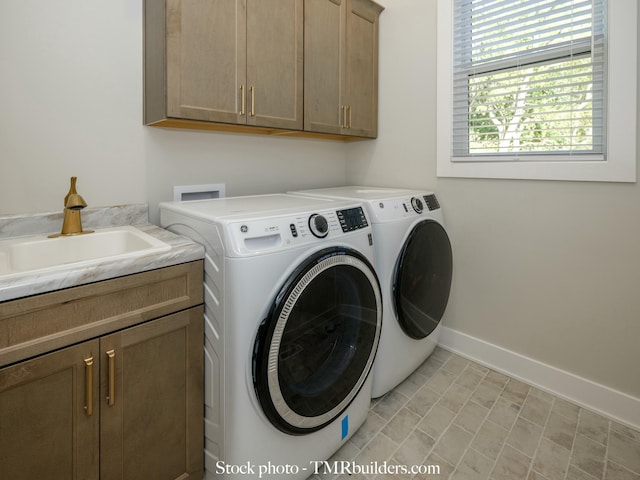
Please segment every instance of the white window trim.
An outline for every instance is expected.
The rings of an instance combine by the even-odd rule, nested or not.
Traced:
[[[438,27],[437,38],[437,177],[446,177],[523,179],[619,182],[636,182],[636,162],[637,56],[637,0],[609,0],[608,5],[608,75],[607,152],[605,161],[554,160],[550,161],[478,161],[468,162],[452,161],[451,135],[452,107],[452,65],[453,51],[452,36],[453,13],[451,0],[438,0],[437,23]]]

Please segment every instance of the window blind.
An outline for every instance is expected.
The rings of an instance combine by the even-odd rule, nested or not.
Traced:
[[[606,0],[454,0],[453,113],[452,149],[454,161],[490,160],[547,160],[553,155],[563,159],[602,159],[606,151]]]

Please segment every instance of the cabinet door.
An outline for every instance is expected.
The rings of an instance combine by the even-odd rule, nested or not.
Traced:
[[[342,117],[341,106],[343,75],[343,57],[345,33],[344,10],[345,0],[305,0],[305,40],[304,51],[305,73],[305,86],[304,129],[308,131],[325,133],[340,134],[342,129]]]
[[[166,22],[167,113],[169,117],[229,123],[246,123],[245,117],[242,113],[246,74],[246,0],[166,0]]]
[[[99,475],[99,463],[98,358],[99,342],[94,340],[0,369],[0,478],[27,480],[60,479],[97,480]]]
[[[346,34],[345,73],[346,89],[343,103],[347,105],[346,120],[349,135],[372,137],[377,137],[378,55],[378,20],[381,10],[380,6],[368,0],[349,0],[346,21]]]
[[[203,307],[197,307],[103,337],[100,341],[101,359],[101,449],[100,480],[138,480],[143,479],[166,480],[203,479]]]
[[[302,129],[303,123],[303,7],[303,0],[247,0],[247,124],[279,128]]]

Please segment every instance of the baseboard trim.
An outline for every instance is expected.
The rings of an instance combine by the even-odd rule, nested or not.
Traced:
[[[603,415],[632,428],[640,430],[640,399],[538,361],[447,327],[442,327],[439,346],[454,353],[541,389]]]

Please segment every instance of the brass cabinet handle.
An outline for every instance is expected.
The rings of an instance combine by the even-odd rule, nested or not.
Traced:
[[[348,118],[348,122],[346,126],[346,127],[350,129],[352,125],[351,118],[351,105],[347,106]]]
[[[244,90],[245,90],[244,84],[240,86],[241,106],[240,115],[245,115],[246,99]]]
[[[91,357],[84,359],[85,369],[85,404],[84,409],[87,416],[91,416],[93,408],[93,365],[94,363],[92,355]]]
[[[251,107],[250,116],[253,117],[255,116],[255,90],[253,86],[250,86],[251,103]]]
[[[108,391],[107,402],[108,406],[113,406],[115,403],[115,350],[112,349],[106,352],[108,359]]]

